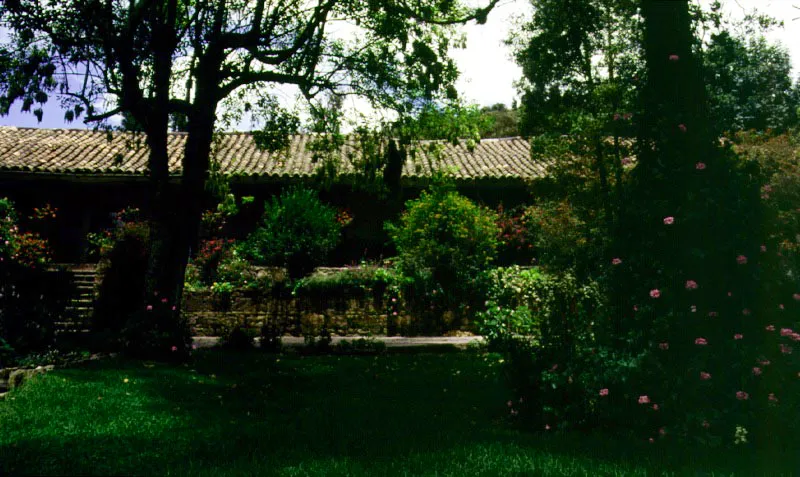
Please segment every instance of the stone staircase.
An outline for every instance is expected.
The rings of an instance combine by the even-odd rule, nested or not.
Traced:
[[[55,323],[61,332],[79,332],[88,331],[88,323],[92,313],[95,299],[95,287],[96,271],[94,266],[78,265],[80,266],[67,266],[67,270],[70,272],[72,280],[75,286],[75,293],[66,308],[67,316],[67,321]]]

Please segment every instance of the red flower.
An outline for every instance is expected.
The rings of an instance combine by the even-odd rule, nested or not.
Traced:
[[[641,395],[638,399],[638,403],[641,404],[646,404],[650,403],[650,400],[648,396],[646,395]]]
[[[602,396],[607,396],[609,394],[609,390],[606,388],[599,390],[599,395]]]
[[[652,289],[649,294],[651,298],[659,298],[660,296],[660,291],[657,289]]]
[[[700,372],[700,379],[703,380],[707,380],[711,379],[711,374],[706,372]]]
[[[747,263],[747,257],[743,255],[738,255],[736,258],[736,260],[739,265],[743,265]]]
[[[666,225],[671,225],[674,223],[675,219],[673,216],[668,216],[663,219],[663,223]]]
[[[687,280],[685,284],[685,288],[688,290],[693,290],[698,288],[698,285],[696,281],[692,280]]]
[[[706,339],[701,337],[700,337],[695,340],[695,344],[698,345],[706,345],[708,344]]]
[[[703,170],[706,168],[706,164],[702,162],[697,162],[695,166],[696,169],[699,170]]]

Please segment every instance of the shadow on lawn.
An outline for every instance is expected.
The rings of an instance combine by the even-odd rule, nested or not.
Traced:
[[[507,393],[496,377],[496,369],[471,353],[443,355],[417,354],[378,356],[281,356],[211,350],[198,353],[192,366],[172,366],[119,360],[59,371],[32,390],[25,416],[15,423],[29,428],[12,442],[0,445],[0,474],[136,474],[161,475],[166,472],[191,475],[256,474],[308,474],[374,474],[435,472],[476,473],[485,464],[487,476],[504,469],[505,462],[558,458],[575,464],[575,469],[609,468],[639,474],[652,470],[681,472],[718,466],[698,452],[677,460],[674,452],[664,453],[640,443],[619,443],[602,437],[574,434],[555,438],[512,430],[505,419]],[[58,399],[58,377],[70,388]],[[92,403],[86,411],[75,403],[83,399]],[[730,473],[738,468],[730,461],[722,467]],[[40,404],[33,398],[49,394]],[[37,418],[35,408],[44,408]],[[24,387],[19,398],[26,399]]]

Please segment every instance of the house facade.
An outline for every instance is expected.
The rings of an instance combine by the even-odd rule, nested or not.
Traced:
[[[353,164],[358,164],[359,148],[357,143],[348,141],[341,147],[339,172],[332,181],[319,181],[323,165],[308,147],[314,139],[309,135],[292,136],[284,151],[271,152],[260,149],[250,133],[223,133],[216,144],[214,158],[220,174],[226,176],[236,196],[255,196],[255,206],[243,211],[228,227],[227,235],[242,237],[256,226],[264,201],[288,187],[300,185],[319,189],[322,200],[349,211],[354,221],[345,231],[345,246],[339,255],[346,261],[365,257],[374,258],[387,253],[382,221],[395,217],[404,201],[417,196],[428,184],[434,171],[445,170],[452,176],[459,192],[492,208],[503,203],[507,207],[529,202],[536,193],[536,184],[545,177],[549,164],[532,162],[528,140],[520,138],[485,139],[471,149],[464,144],[441,143],[434,154],[424,141],[416,147],[416,154],[396,158],[398,175],[394,194],[379,194],[361,187]],[[137,207],[146,212],[149,207],[147,167],[148,152],[143,135],[128,132],[0,127],[0,196],[14,200],[23,220],[33,209],[48,205],[59,210],[50,226],[58,233],[50,238],[59,261],[77,262],[82,260],[87,234],[111,226],[111,213],[127,207]],[[169,136],[170,173],[175,184],[179,182],[186,134],[174,133]]]

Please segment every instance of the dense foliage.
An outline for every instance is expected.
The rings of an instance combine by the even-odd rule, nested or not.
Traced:
[[[0,368],[13,356],[42,350],[55,343],[56,322],[64,320],[66,316],[65,309],[72,290],[71,284],[64,272],[48,271],[50,263],[50,254],[47,242],[34,233],[20,230],[14,204],[8,199],[0,198]]]
[[[307,189],[294,188],[286,191],[266,204],[260,227],[250,235],[238,249],[242,255],[257,264],[281,266],[287,267],[292,278],[300,278],[321,264],[340,241],[342,225],[337,219],[337,210],[321,201],[315,192]]]
[[[444,310],[457,311],[474,303],[476,289],[481,272],[492,263],[496,256],[499,231],[497,214],[474,203],[443,184],[439,184],[422,193],[419,198],[408,202],[398,224],[387,224],[387,228],[399,254],[399,267],[403,273],[417,280],[416,293],[430,295]]]

